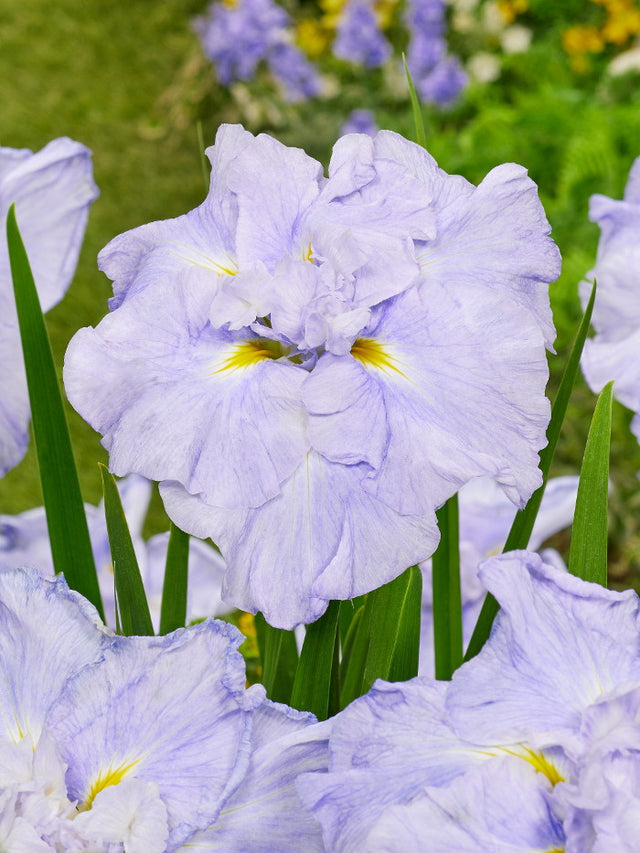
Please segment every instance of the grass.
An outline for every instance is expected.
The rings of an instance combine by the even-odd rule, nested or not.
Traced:
[[[54,8],[40,0],[6,0],[0,11],[0,74],[5,84],[2,108],[2,145],[38,149],[54,137],[68,135],[88,145],[94,152],[95,177],[102,194],[93,207],[76,278],[65,300],[47,316],[57,365],[61,366],[67,342],[79,327],[97,322],[105,312],[110,283],[96,268],[96,254],[114,235],[144,222],[184,214],[205,196],[196,123],[201,120],[205,142],[210,143],[220,122],[242,120],[252,131],[265,130],[327,162],[331,145],[350,110],[358,106],[375,107],[378,123],[414,137],[410,105],[402,87],[389,89],[381,72],[365,73],[335,62],[327,67],[334,94],[322,101],[295,106],[283,104],[263,78],[254,87],[237,86],[231,95],[216,85],[189,22],[206,7],[202,0],[58,0]],[[470,86],[458,105],[446,112],[424,108],[429,149],[446,171],[459,173],[476,183],[495,165],[509,160],[524,164],[537,184],[564,259],[563,274],[551,290],[558,332],[558,358],[552,358],[552,394],[580,314],[576,285],[594,261],[599,229],[588,221],[588,198],[593,191],[620,198],[631,162],[640,152],[640,91],[635,77],[610,80],[595,71],[580,81],[571,71],[560,46],[560,24],[555,20],[535,37],[531,51],[508,57],[501,82],[488,86]],[[624,583],[636,583],[640,570],[640,540],[636,523],[640,501],[636,473],[640,468],[640,448],[628,431],[629,414],[615,405],[612,457],[610,574]],[[554,468],[556,474],[577,472],[595,400],[582,381],[576,390]],[[97,463],[106,459],[96,434],[70,409],[70,425],[85,499],[98,502],[101,492]],[[0,512],[17,512],[41,502],[33,448],[23,462],[0,482]],[[156,500],[149,533],[166,525]]]

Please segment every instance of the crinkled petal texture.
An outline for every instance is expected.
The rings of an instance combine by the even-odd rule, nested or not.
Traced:
[[[47,311],[61,299],[69,285],[75,270],[88,216],[89,205],[99,195],[92,176],[91,152],[83,145],[67,138],[61,138],[51,142],[40,151],[34,154],[27,150],[16,151],[0,147],[0,212],[3,222],[10,204],[15,203],[17,220],[30,262],[43,310]],[[6,244],[3,240],[0,249],[0,276],[5,279],[1,288],[11,290],[10,274]]]
[[[640,343],[640,289],[637,272],[640,264],[640,247],[637,237],[640,226],[640,157],[633,163],[623,201],[618,201],[599,195],[592,196],[590,202],[590,219],[600,225],[601,233],[595,266],[588,277],[597,282],[597,294],[592,320],[597,335],[585,343],[581,364],[587,382],[596,393],[608,382],[615,379],[614,391],[618,399],[636,414],[631,428],[640,441],[640,370],[637,354]],[[591,288],[591,282],[582,282],[580,288],[581,301],[586,304]]]
[[[91,152],[82,145],[67,138],[59,138],[35,154],[26,149],[0,148],[0,224],[4,235],[6,214],[11,204],[15,203],[17,220],[30,261],[42,308],[46,312],[64,296],[73,276],[84,234],[90,204],[98,195],[92,176]],[[25,454],[29,438],[28,431],[30,411],[6,240],[0,240],[0,364],[12,366],[2,371],[0,378],[0,477],[17,464]]]
[[[252,752],[247,774],[239,788],[226,802],[216,822],[210,828],[191,837],[181,850],[203,853],[207,851],[250,851],[254,853],[297,853],[302,849],[307,853],[322,853],[324,849],[320,826],[311,813],[304,808],[297,793],[296,780],[301,773],[326,771],[328,761],[328,739],[331,721],[314,725],[315,719],[312,715],[299,712],[285,706],[267,702],[253,713]]]
[[[447,788],[429,788],[409,804],[389,807],[366,839],[365,848],[372,853],[425,853],[504,853],[535,853],[564,849],[565,837],[561,821],[554,815],[549,795],[551,786],[548,780],[527,763],[515,758],[505,757],[484,763],[455,780]]]
[[[390,131],[381,131],[375,138],[376,156],[404,164],[434,200],[437,217],[437,236],[417,247],[417,257],[421,265],[424,286],[435,281],[457,294],[480,287],[483,293],[493,291],[516,299],[525,312],[532,315],[543,332],[547,346],[551,345],[555,337],[548,293],[548,283],[554,281],[560,273],[560,253],[549,236],[550,228],[537,194],[537,188],[522,166],[506,164],[494,168],[476,188],[461,177],[446,174],[423,148]]]
[[[250,750],[251,710],[265,699],[261,689],[245,691],[244,661],[236,649],[242,638],[233,626],[211,620],[158,638],[118,637],[100,665],[86,668],[68,683],[47,719],[47,729],[57,742],[68,768],[66,779],[70,797],[90,807],[101,791],[128,778],[155,784],[167,811],[169,831],[168,849],[173,850],[196,829],[204,829],[215,821],[226,798],[234,791],[247,769]]]
[[[198,496],[190,495],[179,483],[161,483],[161,495],[168,513],[181,528],[201,538],[212,537],[220,547],[228,566],[222,590],[223,600],[250,611],[261,610],[270,624],[285,629],[313,621],[324,612],[330,600],[352,598],[392,580],[421,555],[426,557],[436,549],[438,534],[434,515],[402,515],[374,497],[360,485],[369,466],[333,464],[317,453],[309,452],[275,498],[254,509],[223,509],[206,504]]]
[[[101,625],[97,611],[83,597],[68,588],[64,578],[48,579],[35,570],[13,569],[0,572],[0,711],[0,740],[19,741],[28,734],[36,744],[48,711],[57,699],[67,680],[87,665],[100,661],[113,640]]]
[[[328,459],[345,464],[366,461],[375,468],[364,483],[367,491],[402,514],[423,514],[433,511],[472,477],[489,474],[499,481],[514,502],[522,505],[541,481],[537,452],[545,445],[550,406],[544,395],[548,372],[542,338],[537,324],[506,296],[477,291],[462,302],[435,282],[427,288],[412,289],[383,306],[348,356],[341,358],[324,354],[304,385],[303,398],[310,415],[309,434],[312,445]]]
[[[353,852],[364,849],[363,840],[389,805],[411,802],[426,786],[447,786],[454,778],[492,755],[490,751],[461,741],[448,726],[443,712],[447,683],[418,678],[402,684],[391,684],[378,681],[367,695],[359,698],[333,719],[330,747],[329,773],[305,774],[298,779],[298,787],[303,801],[321,823],[327,851]]]
[[[235,158],[252,140],[253,136],[239,126],[225,125],[218,132],[215,146],[210,147],[206,152],[212,164],[210,191],[204,203],[190,213],[173,219],[153,222],[128,231],[112,240],[98,255],[99,266],[113,281],[114,296],[111,302],[112,310],[131,294],[141,291],[176,274],[181,274],[192,280],[217,284],[219,277],[234,274],[237,270],[235,231],[238,214],[238,204],[227,184],[229,169]]]
[[[640,679],[639,597],[632,591],[617,593],[579,579],[544,563],[539,555],[526,552],[511,552],[486,561],[480,569],[481,580],[502,605],[489,640],[478,656],[457,670],[447,697],[447,708],[454,727],[461,736],[487,743],[505,740],[535,739],[539,746],[561,744],[578,731],[584,710],[622,683]]]
[[[282,483],[302,459],[309,445],[303,428],[306,416],[299,398],[299,389],[307,374],[296,365],[263,357],[261,346],[230,332],[213,328],[207,320],[212,293],[207,283],[181,280],[159,283],[126,300],[120,307],[105,317],[97,327],[79,330],[66,353],[64,379],[69,400],[103,436],[103,443],[110,453],[110,468],[119,475],[134,471],[154,480],[176,480],[215,505],[226,507],[256,507],[278,494]]]
[[[103,268],[114,280],[113,312],[94,329],[81,329],[68,348],[64,377],[71,404],[102,434],[114,473],[136,472],[163,482],[162,493],[171,517],[191,533],[216,540],[228,565],[223,597],[244,610],[262,610],[273,625],[287,627],[319,617],[330,599],[349,598],[380,586],[433,552],[438,540],[434,510],[471,478],[486,474],[497,480],[513,503],[521,506],[540,483],[538,452],[545,445],[549,406],[544,396],[547,369],[544,346],[553,340],[546,283],[558,276],[558,255],[533,184],[518,165],[496,168],[479,187],[443,173],[423,149],[390,132],[346,136],[336,144],[326,180],[317,161],[266,136],[253,137],[241,128],[224,126],[211,153],[213,183],[205,204],[185,217],[136,229],[113,241],[100,256]]]

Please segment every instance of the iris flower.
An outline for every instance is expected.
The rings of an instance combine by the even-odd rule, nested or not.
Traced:
[[[314,725],[315,717],[268,701],[260,684],[245,690],[245,666],[237,648],[243,637],[232,625],[210,619],[161,637],[116,637],[100,624],[96,610],[61,579],[49,580],[35,570],[5,570],[0,577],[0,843],[31,841],[29,850],[112,853],[170,853],[177,850],[299,850],[322,851],[322,843],[316,821],[302,807],[293,782],[298,774],[325,768],[329,724]]]
[[[91,152],[82,145],[67,138],[59,138],[35,154],[27,149],[0,148],[0,225],[4,236],[7,212],[13,202],[16,206],[16,217],[29,258],[43,311],[47,311],[62,299],[73,277],[87,221],[89,206],[98,193],[92,177]],[[0,379],[0,477],[19,463],[27,450],[30,409],[6,241],[3,235],[0,241],[0,362],[11,367],[2,371]]]
[[[623,200],[614,200],[601,195],[592,196],[590,202],[590,219],[600,225],[601,233],[595,266],[588,277],[597,281],[597,294],[592,321],[596,332],[595,337],[586,341],[581,363],[584,374],[592,390],[599,392],[609,380],[615,380],[614,391],[618,399],[634,413],[631,429],[640,441],[640,366],[637,356],[640,346],[640,251],[637,238],[640,221],[640,157],[632,165]],[[580,290],[582,301],[586,304],[592,285],[583,281]]]
[[[264,135],[254,137],[239,126],[223,126],[208,154],[212,163],[211,190],[202,206],[178,219],[148,224],[115,238],[100,254],[100,266],[115,283],[111,311],[96,328],[80,329],[67,351],[64,378],[69,400],[103,437],[114,474],[136,472],[158,481],[169,516],[190,533],[216,541],[228,565],[222,596],[242,610],[262,610],[272,625],[289,627],[318,618],[330,599],[345,599],[374,589],[433,552],[438,540],[434,509],[471,478],[490,474],[518,506],[539,486],[538,451],[544,445],[549,406],[543,392],[548,374],[544,348],[553,338],[547,283],[557,277],[560,261],[533,183],[519,165],[498,166],[478,187],[441,171],[427,152],[392,132],[345,136],[335,145],[327,179],[313,159]]]
[[[640,604],[635,591],[613,592],[581,580],[527,552],[510,552],[484,561],[479,577],[502,605],[490,637],[479,655],[459,668],[450,683],[419,677],[405,683],[376,682],[371,691],[333,718],[328,773],[303,775],[297,782],[304,802],[322,823],[326,851],[417,849],[480,851],[493,850],[632,850],[634,817],[638,812],[638,723],[640,708]]]

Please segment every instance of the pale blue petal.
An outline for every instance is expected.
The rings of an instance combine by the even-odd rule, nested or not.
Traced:
[[[80,813],[73,821],[73,829],[89,842],[89,849],[93,848],[93,843],[122,843],[127,853],[165,853],[169,834],[166,808],[159,795],[157,785],[130,778],[124,780],[116,786],[109,786],[98,793],[90,810]]]
[[[31,414],[19,332],[15,315],[15,305],[0,292],[0,363],[11,368],[3,370],[0,379],[0,478],[19,463],[25,455],[29,441],[29,426]]]
[[[541,481],[537,453],[545,444],[550,405],[544,395],[548,369],[539,329],[515,303],[480,290],[463,304],[452,298],[446,289],[434,284],[429,291],[408,290],[379,312],[379,321],[362,335],[380,345],[388,359],[384,364],[364,363],[342,368],[340,359],[332,360],[323,372],[316,368],[303,387],[305,403],[310,412],[310,434],[314,448],[336,462],[352,463],[354,446],[350,436],[367,427],[372,428],[370,462],[381,461],[364,486],[371,494],[403,514],[422,514],[434,510],[471,478],[487,473],[499,481],[514,502],[524,503]],[[336,385],[334,413],[327,389]],[[342,444],[341,433],[349,418],[353,421]],[[387,446],[381,454],[386,438],[382,418],[386,417]],[[347,373],[351,381],[342,388]]]
[[[377,157],[388,157],[406,166],[424,186],[434,200],[437,216],[437,236],[418,247],[418,258],[423,267],[423,288],[437,282],[450,289],[479,288],[510,296],[532,315],[543,332],[547,346],[551,346],[555,335],[550,308],[547,285],[558,277],[560,270],[560,255],[549,235],[550,227],[538,198],[536,185],[527,176],[525,168],[511,163],[494,168],[476,189],[457,176],[450,176],[438,169],[433,159],[417,145],[390,131],[382,131],[374,138]]]
[[[640,635],[638,631],[638,598],[634,591],[613,592],[546,565],[536,553],[511,552],[485,561],[479,576],[501,605],[490,639],[479,655],[456,671],[447,699],[447,705],[454,727],[460,735],[488,743],[536,737],[537,744],[562,743],[572,733],[577,732],[585,709],[622,683],[640,679]]]
[[[168,813],[170,832],[169,849],[173,849],[197,829],[204,829],[215,820],[220,809],[245,774],[249,758],[251,710],[263,701],[264,691],[245,691],[245,664],[236,649],[242,638],[237,630],[226,623],[209,621],[158,638],[119,637],[100,665],[86,669],[69,682],[46,722],[68,765],[67,782],[70,796],[88,805],[98,791],[127,778],[156,783]]]
[[[110,455],[110,468],[119,475],[135,472],[155,480],[176,480],[218,506],[257,506],[279,493],[281,483],[295,469],[309,447],[304,430],[306,417],[298,392],[307,373],[294,364],[267,359],[235,368],[233,360],[236,351],[247,343],[236,334],[212,328],[207,319],[211,295],[209,287],[180,280],[154,287],[126,300],[119,309],[106,316],[96,328],[81,329],[71,341],[65,358],[64,381],[69,400],[101,435]]]
[[[208,505],[174,483],[161,483],[161,492],[168,514],[182,528],[201,538],[212,538],[220,548],[228,567],[222,592],[223,598],[241,609],[263,612],[268,621],[276,627],[291,628],[300,623],[314,621],[324,612],[330,600],[351,598],[381,586],[435,550],[438,538],[434,515],[402,516],[370,495],[360,485],[369,466],[345,466],[332,463],[315,453],[309,453],[293,474],[283,485],[279,495],[256,509],[225,510]]]
[[[239,210],[236,240],[239,263],[251,265],[257,261],[263,262],[271,272],[283,256],[289,254],[300,257],[308,250],[300,229],[301,221],[316,198],[324,181],[321,164],[300,149],[287,147],[270,136],[261,133],[251,144],[246,146],[229,169],[229,185],[237,197]]]
[[[18,569],[0,571],[0,667],[2,672],[0,680],[0,739],[16,742],[28,734],[37,742],[47,713],[58,697],[68,679],[88,665],[100,660],[113,639],[105,633],[95,608],[77,593],[69,589],[63,577],[50,580],[41,576],[36,570]]]
[[[410,802],[428,785],[448,785],[454,778],[490,755],[458,740],[446,723],[444,712],[446,684],[425,679],[415,679],[406,683],[392,684],[378,681],[369,693],[354,702],[332,720],[329,773],[303,774],[297,783],[303,801],[321,823],[327,851],[354,851],[364,849],[363,842],[385,808],[392,804]]]
[[[564,849],[565,839],[561,821],[553,814],[549,781],[525,762],[511,757],[486,762],[453,781],[448,788],[430,788],[410,804],[393,806],[387,809],[364,843],[366,850],[372,853],[425,853],[515,853],[519,851],[529,853]]]
[[[224,276],[237,270],[235,231],[237,223],[237,201],[227,185],[229,170],[235,158],[254,137],[238,125],[222,125],[218,132],[215,145],[206,150],[212,165],[211,182],[207,199],[197,208],[185,215],[172,219],[149,223],[119,235],[104,248],[98,256],[99,266],[113,281],[114,296],[110,307],[116,307],[131,294],[143,290],[177,274],[187,274],[193,279],[216,286]]]
[[[47,311],[61,299],[69,285],[74,273],[87,222],[89,206],[99,193],[92,177],[91,152],[84,145],[67,138],[60,138],[51,142],[40,151],[28,157],[20,150],[18,158],[4,157],[4,167],[0,176],[0,217],[3,221],[11,203],[16,203],[16,217],[30,262],[43,310]],[[6,242],[0,242],[0,277],[8,279],[1,286],[11,288]]]
[[[302,805],[296,789],[296,779],[301,773],[326,771],[328,763],[328,738],[331,722],[313,725],[315,718],[284,706],[267,703],[253,713],[252,753],[247,775],[236,792],[226,803],[215,824],[203,832],[198,833],[186,842],[181,850],[202,853],[206,851],[250,851],[254,853],[300,853],[322,853],[324,849],[320,827],[316,820]]]

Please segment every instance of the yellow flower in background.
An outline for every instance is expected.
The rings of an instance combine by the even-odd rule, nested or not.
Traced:
[[[317,58],[326,50],[330,42],[332,35],[331,30],[324,24],[323,20],[313,19],[304,19],[296,24],[295,35],[296,44],[311,58]]]
[[[563,33],[562,39],[564,48],[571,58],[571,64],[575,71],[586,71],[588,66],[587,54],[600,52],[610,45],[622,46],[640,33],[640,9],[633,0],[591,0],[596,4],[603,7],[607,17],[599,27],[595,26],[577,25],[570,28]]]
[[[504,21],[507,25],[512,24],[517,16],[527,11],[529,7],[529,3],[528,0],[498,0],[497,6]]]
[[[576,55],[588,53],[594,53],[602,51],[605,44],[601,33],[596,27],[581,25],[577,25],[565,31],[562,35],[563,46],[566,52],[570,55]]]

